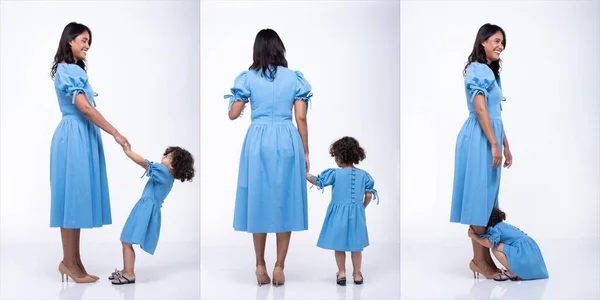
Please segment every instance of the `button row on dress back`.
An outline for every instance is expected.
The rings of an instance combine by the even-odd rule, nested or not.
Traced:
[[[351,179],[351,202],[354,203],[355,203],[355,173],[356,169],[352,168]]]

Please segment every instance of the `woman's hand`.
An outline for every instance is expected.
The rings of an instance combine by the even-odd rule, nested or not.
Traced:
[[[491,149],[492,155],[492,159],[493,159],[492,163],[492,167],[495,168],[501,167],[500,166],[502,162],[502,155],[501,153],[498,145],[492,145]]]
[[[505,144],[504,149],[504,155],[505,159],[504,166],[506,168],[510,168],[511,164],[512,166],[513,158],[510,149],[507,144],[506,146]]]
[[[125,147],[129,147],[130,148],[131,146],[129,142],[126,137],[117,132],[114,136],[115,141],[120,145],[125,148]]]
[[[309,155],[307,154],[305,154],[306,168],[307,175],[310,170],[310,164]]]

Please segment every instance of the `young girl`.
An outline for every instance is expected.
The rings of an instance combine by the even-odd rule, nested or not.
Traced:
[[[125,224],[120,238],[123,248],[123,270],[113,272],[109,278],[115,285],[135,283],[134,265],[135,261],[135,254],[132,244],[138,244],[145,251],[153,255],[157,245],[161,224],[161,214],[160,210],[165,199],[171,190],[175,179],[184,181],[191,181],[194,176],[194,159],[188,151],[179,147],[170,147],[166,149],[160,163],[155,163],[145,159],[136,153],[132,151],[130,147],[124,147],[124,151],[129,158],[147,170],[142,176],[147,175],[149,179],[139,200],[132,210]]]
[[[342,286],[346,285],[346,272],[345,267],[346,251],[350,251],[353,267],[353,278],[355,284],[363,284],[363,277],[361,272],[362,250],[369,245],[368,234],[366,224],[365,209],[372,199],[378,199],[377,192],[374,188],[374,179],[365,171],[354,166],[366,158],[364,150],[353,137],[345,137],[331,144],[329,152],[339,167],[326,170],[316,177],[307,172],[307,180],[322,190],[326,186],[332,185],[332,197],[323,225],[317,245],[318,247],[335,251],[335,257],[339,272],[336,275],[336,283]]]
[[[497,281],[504,281],[509,279],[514,282],[519,279],[526,280],[548,278],[548,274],[542,254],[536,242],[526,234],[514,226],[513,226],[502,221],[506,219],[504,212],[494,206],[487,226],[486,233],[479,237],[470,226],[468,233],[469,236],[480,244],[487,248],[492,248],[492,252],[497,259],[507,270],[497,274],[493,279]],[[471,260],[470,267],[474,275],[482,272],[480,268]]]

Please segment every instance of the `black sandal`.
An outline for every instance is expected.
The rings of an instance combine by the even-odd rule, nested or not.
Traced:
[[[339,278],[339,273],[340,272],[336,273],[336,283],[341,286],[346,286],[346,277]]]
[[[358,285],[364,284],[363,283],[364,279],[362,273],[362,272],[360,273],[361,279],[359,280],[354,280],[354,283]]]
[[[504,281],[509,280],[509,278],[506,274],[502,272],[503,273],[498,273],[493,277],[494,281]]]
[[[510,276],[506,273],[507,271],[508,270],[503,270],[503,274],[511,281],[518,281],[519,279],[519,277],[517,276],[512,277]]]
[[[114,285],[132,284],[135,283],[135,278],[132,280],[130,280],[122,275],[123,274],[119,274],[121,275],[115,278],[119,281],[118,283],[112,282],[110,282]],[[121,278],[125,279],[126,281],[127,282],[122,281]]]

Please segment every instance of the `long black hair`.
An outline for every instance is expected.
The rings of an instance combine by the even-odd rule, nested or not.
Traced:
[[[90,29],[86,26],[75,22],[70,22],[72,23],[67,24],[63,30],[59,43],[57,51],[55,55],[53,64],[51,70],[51,77],[54,79],[58,65],[59,63],[64,62],[70,64],[76,64],[84,70],[86,70],[86,66],[85,61],[81,60],[75,61],[71,47],[69,44],[72,41],[78,36],[83,33],[87,31],[90,37],[89,40],[89,45],[92,46],[92,33]]]
[[[288,67],[288,63],[285,57],[286,50],[284,45],[278,34],[273,29],[264,29],[259,31],[255,39],[253,53],[253,63],[248,70],[261,70],[263,76],[273,80],[275,76],[278,66]]]
[[[500,26],[488,23],[486,23],[478,30],[476,38],[473,47],[472,51],[468,58],[468,61],[463,71],[463,75],[466,75],[466,71],[469,65],[474,62],[478,62],[483,64],[487,64],[487,58],[482,43],[484,42],[493,35],[498,32],[501,32],[503,36],[502,45],[506,48],[506,35],[504,31]],[[496,79],[499,79],[499,74],[501,70],[501,60],[496,61],[492,61],[489,65],[494,74]]]

